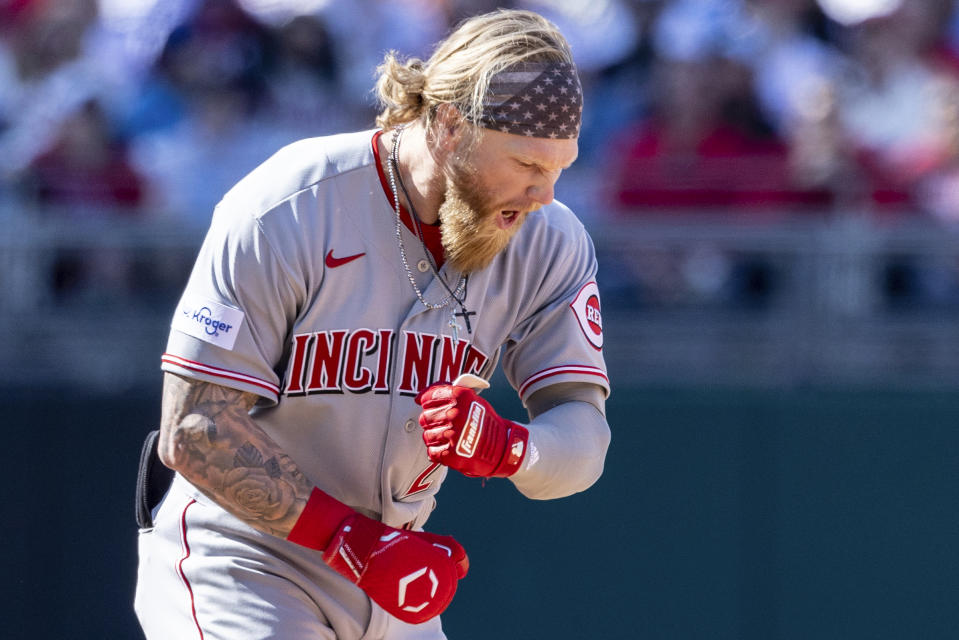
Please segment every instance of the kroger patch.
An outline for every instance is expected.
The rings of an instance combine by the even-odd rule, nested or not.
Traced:
[[[243,312],[237,309],[210,300],[192,297],[181,300],[171,324],[172,328],[193,337],[228,350],[232,350],[235,343],[237,334],[244,318]]]

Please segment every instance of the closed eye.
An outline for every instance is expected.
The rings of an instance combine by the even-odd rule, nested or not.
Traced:
[[[522,169],[535,170],[545,174],[552,172],[545,167],[535,162],[528,162],[520,160],[515,160],[516,164]],[[555,170],[557,175],[572,165],[572,162]]]

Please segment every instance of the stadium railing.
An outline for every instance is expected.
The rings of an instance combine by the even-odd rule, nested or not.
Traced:
[[[600,261],[600,284],[608,366],[619,385],[724,385],[751,386],[845,385],[942,387],[959,385],[959,340],[955,340],[959,304],[959,235],[939,224],[918,217],[890,222],[857,211],[844,214],[785,216],[760,221],[719,215],[654,215],[588,223]],[[156,382],[170,316],[204,233],[158,215],[120,216],[86,215],[84,211],[28,210],[7,204],[0,212],[0,328],[8,338],[0,344],[0,384],[75,384],[114,389]]]

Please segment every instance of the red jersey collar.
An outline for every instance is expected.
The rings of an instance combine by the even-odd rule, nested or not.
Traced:
[[[419,226],[421,230],[425,245],[432,255],[438,269],[444,262],[444,252],[441,240],[441,228],[439,224],[431,225],[420,222]],[[395,200],[388,179],[383,170],[377,142],[384,131],[380,130],[372,136],[372,148],[376,164],[377,171],[383,191],[391,208],[395,210]],[[417,234],[411,215],[404,205],[400,203],[400,218],[402,222],[411,233]]]

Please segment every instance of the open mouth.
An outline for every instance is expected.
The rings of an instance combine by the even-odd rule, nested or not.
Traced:
[[[509,229],[519,218],[520,211],[516,210],[502,210],[497,220],[498,226],[502,229]]]

